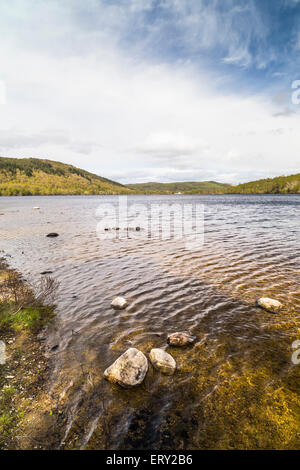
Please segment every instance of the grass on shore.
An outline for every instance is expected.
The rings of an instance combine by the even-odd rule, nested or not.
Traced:
[[[29,403],[28,398],[35,394],[35,390],[42,380],[41,372],[46,370],[47,366],[36,335],[54,316],[53,307],[36,302],[33,294],[30,289],[15,271],[10,270],[4,262],[0,259],[0,340],[4,342],[6,349],[6,364],[0,364],[0,449],[10,449],[17,448],[16,439],[16,433],[21,430],[21,422],[26,414],[26,410]],[[16,290],[12,292],[11,286]],[[15,283],[10,283],[13,278]]]
[[[14,333],[27,331],[28,332],[34,333],[38,331],[45,326],[53,316],[53,308],[45,306],[31,307],[25,307],[18,311],[14,313],[12,309],[13,304],[7,305],[0,305],[0,333],[10,332],[14,332]]]

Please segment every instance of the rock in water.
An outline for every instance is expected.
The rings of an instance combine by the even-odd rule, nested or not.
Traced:
[[[167,340],[168,344],[172,346],[183,346],[191,344],[193,344],[196,338],[195,336],[182,332],[177,332],[172,334],[168,335]]]
[[[53,238],[57,237],[60,235],[58,234],[53,232],[48,234],[47,233],[46,237]]]
[[[261,298],[257,300],[257,305],[262,308],[272,313],[276,313],[280,311],[283,307],[283,304],[282,304],[278,301],[268,298]]]
[[[130,348],[122,355],[109,367],[105,370],[104,374],[104,378],[113,383],[118,384],[124,388],[128,388],[136,386],[142,383],[145,377],[148,370],[148,363],[147,359],[143,353],[135,348]]]
[[[119,309],[125,309],[128,304],[125,298],[121,297],[117,297],[111,302],[111,306],[114,308]]]
[[[155,369],[159,370],[164,374],[169,375],[173,375],[176,369],[176,363],[173,357],[172,356],[161,349],[152,349],[149,356],[151,362]]]

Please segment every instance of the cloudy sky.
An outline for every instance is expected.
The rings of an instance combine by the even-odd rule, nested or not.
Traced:
[[[121,182],[213,180],[234,183],[300,171],[300,104],[296,101],[300,77],[300,0],[10,0],[0,2],[0,155],[14,157],[39,157],[66,162]]]

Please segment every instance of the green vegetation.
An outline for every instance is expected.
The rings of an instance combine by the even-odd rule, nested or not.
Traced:
[[[285,194],[292,193],[300,193],[300,174],[296,174],[297,175],[283,176],[260,180],[242,184],[236,186],[214,182],[202,182],[152,183],[132,184],[127,186],[137,191],[150,194],[170,194],[180,192],[186,194],[274,194],[281,193]]]
[[[12,311],[12,305],[5,306],[0,304],[0,333],[6,331],[11,331],[15,332],[27,330],[31,332],[35,332],[39,330],[48,323],[49,319],[53,318],[53,312],[52,308],[42,306],[36,307],[27,307],[23,308],[19,311],[15,312]]]
[[[18,273],[8,268],[4,260],[0,258],[0,339],[6,343],[7,362],[0,365],[0,449],[17,448],[16,430],[20,433],[24,417],[28,411],[31,401],[27,399],[31,394],[35,395],[40,388],[39,382],[42,378],[40,367],[45,374],[46,367],[39,343],[36,338],[37,333],[47,324],[54,315],[53,307],[43,304],[43,301],[50,297],[59,285],[49,277],[41,281],[35,294]]]
[[[0,196],[33,195],[89,195],[112,194],[172,194],[176,193],[189,194],[255,194],[300,193],[300,174],[264,179],[235,186],[212,181],[161,183],[151,182],[145,183],[124,185],[96,175],[70,165],[53,161],[34,158],[27,158],[21,159],[0,157]]]
[[[6,441],[10,436],[12,429],[16,423],[16,418],[15,414],[11,412],[12,410],[13,398],[16,393],[16,389],[12,386],[5,386],[1,389],[0,387],[0,448],[2,448]]]
[[[274,194],[281,193],[285,194],[292,193],[300,193],[300,174],[294,174],[296,175],[284,176],[277,177],[270,179],[264,179],[239,185],[231,188],[228,192],[232,193],[245,194]]]
[[[129,184],[128,187],[134,190],[145,193],[152,194],[159,194],[163,193],[168,194],[177,193],[179,192],[187,194],[191,194],[195,193],[200,194],[207,194],[211,193],[215,194],[224,193],[230,186],[226,184],[219,183],[210,181],[206,181],[202,182],[185,182],[163,183],[157,183],[153,182],[137,184]]]
[[[27,158],[21,159],[0,157],[0,196],[33,195],[79,195],[84,194],[88,195],[105,194],[129,194],[133,191],[118,183],[77,168],[74,166],[52,161],[33,158]]]

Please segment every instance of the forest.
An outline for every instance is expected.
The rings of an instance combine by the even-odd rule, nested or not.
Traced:
[[[110,180],[96,175],[68,164],[47,160],[32,158],[27,158],[21,159],[0,157],[0,195],[5,196],[32,195],[79,195],[84,194],[88,195],[105,194],[131,194],[133,191],[119,183]]]

